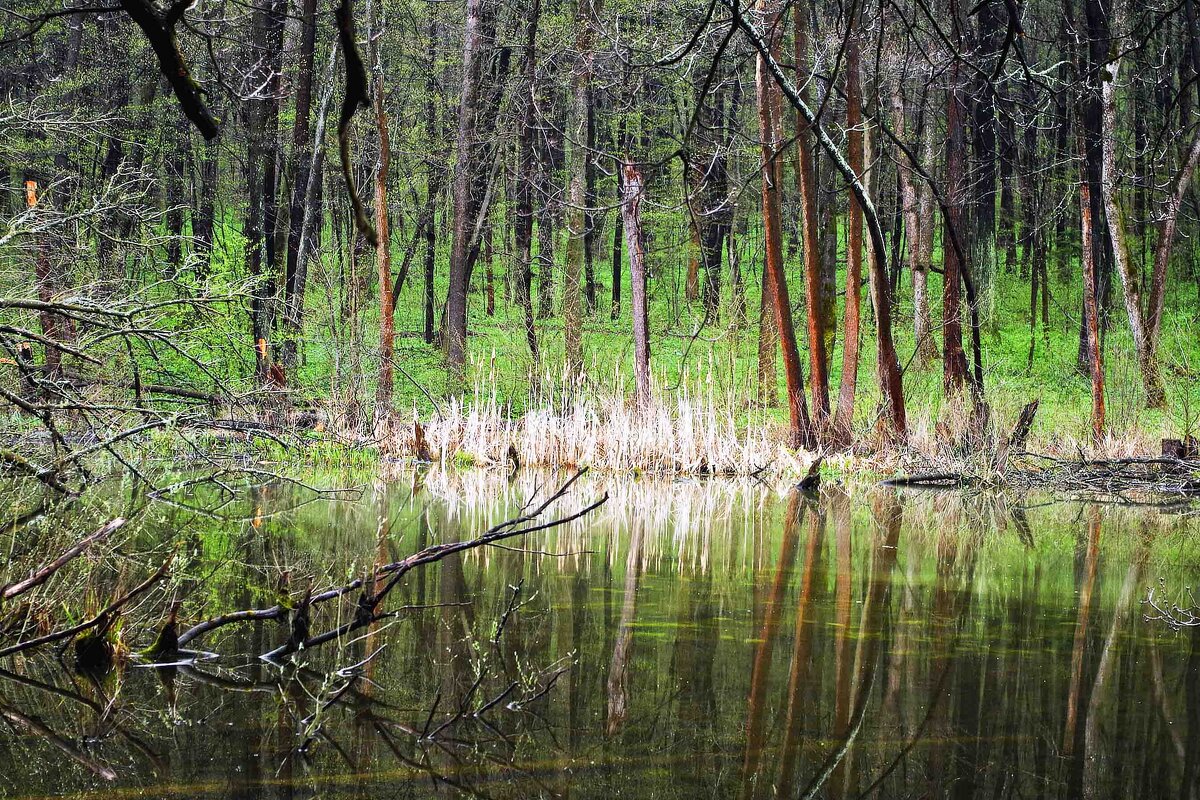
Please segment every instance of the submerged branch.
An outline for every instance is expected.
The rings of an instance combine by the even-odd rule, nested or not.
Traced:
[[[163,562],[156,572],[136,587],[111,603],[91,618],[74,626],[47,634],[43,636],[17,643],[8,647],[0,649],[0,657],[4,657],[70,638],[78,634],[105,623],[118,611],[134,599],[144,593],[168,575],[170,565],[174,557],[174,553]]]
[[[66,551],[56,559],[35,571],[27,579],[4,587],[0,595],[3,600],[9,600],[42,584],[61,568],[93,544],[105,538],[126,524],[125,518],[116,518],[107,523]]]

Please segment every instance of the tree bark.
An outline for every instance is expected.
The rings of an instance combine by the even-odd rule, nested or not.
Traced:
[[[324,88],[318,111],[314,134],[305,153],[309,163],[297,170],[297,176],[302,175],[306,183],[299,219],[290,219],[288,246],[290,260],[293,231],[296,238],[295,264],[287,266],[291,283],[286,292],[283,320],[283,360],[285,369],[293,369],[299,361],[299,346],[303,331],[303,326],[308,266],[312,249],[319,240],[319,230],[321,226],[321,181],[325,154],[324,139],[329,108],[332,102],[337,56],[336,49],[331,52],[323,78]]]
[[[523,315],[524,330],[535,376],[540,372],[540,356],[532,303],[532,280],[533,202],[536,177],[536,154],[534,150],[534,136],[535,106],[533,100],[536,88],[536,37],[541,14],[541,0],[534,0],[527,20],[525,47],[523,58],[523,87],[521,103],[517,159],[516,215],[514,235],[516,246],[519,272],[515,286],[517,299]]]
[[[796,175],[801,214],[807,330],[810,360],[810,379],[814,428],[819,432],[827,426],[830,412],[830,400],[826,333],[832,322],[824,314],[825,307],[822,301],[822,270],[818,215],[818,184],[811,146],[809,125],[801,112],[796,111]],[[810,72],[807,15],[810,9],[802,3],[794,7],[794,55],[798,75],[805,76]],[[809,100],[808,79],[799,80],[801,96],[805,101]]]
[[[918,249],[917,266],[914,272],[914,331],[918,341],[928,342],[927,354],[929,363],[939,360],[941,355],[933,330],[928,288],[928,278],[933,262],[933,244],[935,236],[935,193],[932,186],[925,186],[921,192],[919,210],[919,228],[921,236]],[[932,169],[935,157],[936,124],[934,119],[928,119],[924,125],[922,161]]]
[[[1168,267],[1179,216],[1192,177],[1200,160],[1200,130],[1196,130],[1184,161],[1172,183],[1172,190],[1163,209],[1154,257],[1151,287],[1148,302],[1148,336],[1151,349],[1157,349],[1165,300],[1165,292]]]
[[[394,299],[392,295],[390,228],[388,213],[388,178],[390,162],[390,144],[387,113],[384,106],[383,73],[381,60],[376,52],[375,59],[375,109],[379,140],[379,159],[375,179],[375,223],[377,238],[376,256],[379,286],[380,314],[379,374],[376,392],[375,425],[386,424],[391,415],[394,384]]]
[[[647,280],[640,210],[643,188],[642,176],[632,162],[626,161],[622,166],[623,179],[622,194],[622,216],[631,270],[631,296],[632,326],[634,342],[634,369],[637,403],[644,407],[651,399],[649,330],[648,313]]]
[[[254,281],[251,304],[252,332],[256,356],[256,377],[260,383],[266,383],[272,360],[270,338],[277,292],[278,258],[276,239],[279,211],[278,138],[281,86],[283,39],[286,5],[285,0],[272,0],[255,12],[255,43],[252,54],[252,80],[263,87],[262,97],[253,100],[249,113],[247,179],[249,183],[249,204],[245,230],[249,271]]]
[[[922,259],[926,234],[925,223],[932,225],[932,192],[927,190],[919,196],[911,172],[901,164],[897,168],[900,186],[901,202],[909,267],[912,276],[914,305],[914,337],[917,354],[921,364],[928,364],[937,359],[937,347],[932,335],[932,326],[928,300],[927,277],[927,262]],[[899,138],[904,139],[907,119],[907,110],[902,86],[898,82],[893,88],[891,100],[895,135]],[[929,120],[922,138],[932,151],[932,120]]]
[[[861,295],[863,244],[863,219],[861,205],[852,194],[848,203],[845,297],[842,371],[839,392],[838,404],[833,424],[836,437],[844,443],[849,443],[853,421],[860,347]],[[849,165],[860,182],[864,174],[864,137],[861,110],[862,97],[861,88],[860,42],[858,32],[858,8],[856,4],[847,24],[845,47],[845,87],[847,110],[847,145]]]
[[[587,167],[590,156],[587,149],[588,133],[590,88],[594,57],[592,52],[593,30],[602,6],[602,0],[576,0],[575,31],[575,48],[577,60],[572,77],[572,101],[568,115],[567,135],[570,159],[568,164],[569,192],[566,216],[567,247],[562,300],[567,372],[570,378],[581,377],[583,368],[582,321],[582,279],[587,243],[588,212]]]
[[[966,193],[966,146],[963,115],[966,99],[960,61],[955,58],[950,70],[951,89],[948,93],[946,121],[948,134],[946,161],[946,182],[948,190],[948,213],[944,213],[944,241],[964,230],[963,221]],[[967,367],[962,341],[961,312],[962,265],[957,247],[943,248],[943,382],[946,393],[959,393],[966,383]],[[960,12],[958,0],[950,0],[951,14],[957,20]]]
[[[622,244],[622,224],[615,224],[613,232],[611,266],[611,296],[610,319],[614,321],[619,320],[621,313],[621,290],[623,265]],[[623,194],[623,178],[618,170],[618,195]]]
[[[1099,327],[1099,311],[1093,230],[1094,224],[1090,182],[1085,174],[1081,174],[1078,182],[1081,219],[1081,261],[1083,288],[1085,324],[1087,332],[1089,369],[1091,378],[1093,439],[1097,443],[1103,440],[1105,425],[1104,374],[1102,344]],[[1079,146],[1081,157],[1086,149],[1081,132]]]
[[[42,236],[35,244],[35,279],[39,301],[44,304],[53,303],[60,290],[60,281],[51,258],[49,246]],[[43,310],[38,314],[42,337],[49,342],[58,342],[69,345],[74,338],[71,320],[50,310]],[[43,359],[47,375],[52,380],[57,379],[62,373],[61,359],[62,351],[48,343],[43,346]],[[27,176],[25,183],[26,207],[32,210],[41,203],[38,193],[39,187],[37,181]]]
[[[790,446],[810,449],[816,446],[807,406],[803,373],[793,322],[788,288],[783,261],[781,205],[782,172],[780,123],[782,114],[779,89],[773,81],[764,58],[760,56],[757,63],[756,80],[756,94],[760,131],[764,249],[766,279],[769,283],[783,359],[788,398],[790,425]],[[776,0],[759,0],[758,9],[768,30],[772,31],[769,50],[778,52],[780,33],[778,25],[780,10]]]
[[[284,328],[281,350],[281,362],[286,370],[294,370],[298,357],[298,341],[307,273],[306,265],[300,264],[299,257],[305,220],[309,211],[310,174],[313,167],[313,135],[310,129],[316,30],[316,0],[302,0],[300,9],[301,23],[294,108],[292,147],[287,166],[287,182],[291,189],[288,218],[289,222],[284,273]],[[326,86],[332,81],[332,75],[327,75]]]
[[[1166,396],[1155,348],[1143,314],[1140,277],[1131,259],[1122,212],[1118,199],[1116,152],[1117,139],[1116,120],[1116,84],[1122,59],[1118,56],[1109,60],[1104,66],[1105,73],[1101,79],[1102,129],[1102,174],[1101,189],[1107,224],[1116,268],[1121,280],[1123,297],[1143,384],[1147,408],[1162,408],[1166,406]],[[1118,0],[1112,9],[1112,29],[1117,32],[1113,47],[1119,50],[1123,43],[1123,37],[1119,32],[1123,25],[1123,4]]]
[[[492,13],[491,0],[468,0],[463,49],[463,71],[456,150],[456,165],[453,184],[454,216],[445,330],[447,358],[450,384],[455,391],[462,387],[466,362],[467,300],[471,240],[475,219],[476,198],[471,197],[476,170],[475,157],[483,55],[486,48],[485,31],[489,27],[487,18]]]

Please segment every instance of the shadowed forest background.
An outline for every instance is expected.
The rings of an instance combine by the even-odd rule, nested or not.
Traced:
[[[805,448],[987,442],[989,429],[1008,429],[1027,401],[1042,401],[1036,440],[1135,451],[1194,434],[1200,413],[1196,165],[1200,157],[1200,24],[1196,3],[1060,2],[665,2],[422,0],[52,3],[22,0],[0,10],[0,339],[3,400],[17,426],[64,413],[93,430],[182,424],[219,407],[358,437],[396,436],[420,456],[423,436],[408,421],[487,410],[491,420],[576,405],[658,407],[678,425],[680,401],[707,409],[697,420],[726,420]]]

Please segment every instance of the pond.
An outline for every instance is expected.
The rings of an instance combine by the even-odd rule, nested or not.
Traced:
[[[456,555],[408,573],[388,601],[394,616],[279,666],[256,657],[288,638],[277,620],[229,625],[191,644],[219,655],[164,668],[135,661],[105,676],[84,678],[49,654],[7,661],[0,679],[0,795],[128,797],[679,797],[1196,797],[1200,783],[1200,628],[1177,632],[1147,617],[1147,590],[1178,592],[1195,582],[1200,556],[1195,515],[1057,498],[898,492],[877,487],[828,485],[809,496],[758,481],[677,481],[584,477],[562,501],[563,515],[608,492],[609,501],[588,516],[559,528]],[[130,549],[158,539],[182,539],[190,549],[184,625],[221,613],[270,605],[313,579],[317,589],[345,582],[429,544],[469,537],[517,513],[527,498],[554,485],[554,476],[465,470],[410,473],[369,481],[360,494],[318,499],[294,484],[269,485],[222,501],[217,515],[190,510],[213,497],[175,495],[142,516]],[[330,602],[313,615],[313,629],[331,628],[353,611],[353,603]]]

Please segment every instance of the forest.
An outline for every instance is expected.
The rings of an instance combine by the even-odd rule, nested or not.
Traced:
[[[419,452],[409,423],[453,401],[509,419],[538,408],[659,404],[676,420],[680,396],[713,410],[696,424],[729,419],[806,450],[901,446],[1010,426],[1022,405],[1040,399],[1051,439],[1129,448],[1193,435],[1197,413],[1197,162],[1200,158],[1200,31],[1195,3],[1074,2],[886,3],[699,2],[439,3],[263,0],[249,3],[123,1],[106,4],[14,2],[0,16],[2,113],[4,402],[17,417],[70,410],[97,429],[111,427],[116,406],[127,427],[181,422],[208,406],[234,407],[241,418],[275,417]]]
[[[1,0],[0,30],[0,797],[632,797],[637,798],[1196,797],[1200,781],[1200,525],[1200,0]]]

